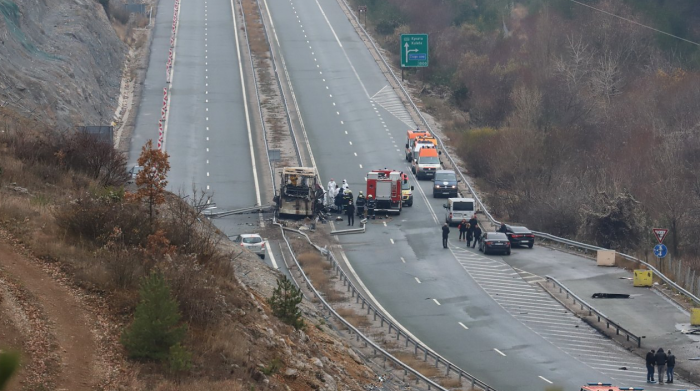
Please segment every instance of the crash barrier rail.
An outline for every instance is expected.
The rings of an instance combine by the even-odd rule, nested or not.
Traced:
[[[408,101],[425,126],[433,135],[438,141],[445,155],[449,160],[453,167],[455,172],[458,173],[462,180],[468,188],[472,196],[475,200],[479,208],[492,224],[497,225],[502,224],[491,215],[486,207],[449,153],[442,140],[438,135],[430,126],[428,122],[422,114],[408,92],[400,81],[387,61],[382,54],[378,46],[372,37],[361,24],[359,19],[346,0],[342,0],[345,5],[357,23],[358,26],[363,32],[390,73]],[[621,256],[631,261],[640,263],[644,265],[671,287],[680,293],[684,295],[696,305],[700,305],[700,299],[674,282],[648,263],[629,255],[617,252]],[[532,232],[537,236],[541,238],[550,240],[587,250],[597,251],[603,249],[596,246],[586,244],[544,233],[538,232]]]
[[[356,233],[365,233],[366,231],[366,224],[361,224],[361,228],[355,228],[340,230],[334,230],[329,233],[332,235],[354,234]]]
[[[203,211],[203,215],[210,218],[217,218],[229,216],[231,215],[248,213],[257,211],[258,212],[262,212],[267,211],[274,208],[275,206],[273,203],[268,205],[263,205],[261,206],[257,205],[249,207],[232,210],[223,211],[219,212],[213,212],[213,209],[206,209]]]
[[[268,136],[267,131],[263,117],[259,91],[256,79],[254,79],[253,86],[254,84],[256,100],[258,104],[258,111],[264,139],[266,155],[272,183],[273,194],[276,194],[276,188],[274,172],[271,161],[267,136]],[[255,72],[255,68],[252,57],[252,52],[248,36],[249,32],[245,17],[245,14],[241,13],[244,30],[246,34],[246,38],[245,40],[248,51],[250,64],[252,72]]]
[[[374,307],[369,300],[365,299],[342,268],[332,252],[313,243],[306,233],[297,230],[281,227],[284,240],[292,253],[291,247],[283,231],[293,232],[305,237],[306,241],[329,259],[336,274],[341,280],[343,284],[355,299],[357,304],[361,304],[362,309],[367,308],[367,315],[372,314],[374,322],[379,319],[381,327],[388,326],[388,334],[396,333],[396,342],[403,338],[406,346],[412,345],[414,349],[414,355],[418,355],[419,350],[422,354],[424,362],[432,361],[437,369],[441,363],[445,367],[445,377],[452,372],[456,372],[460,380],[465,379],[470,382],[471,388],[478,387],[487,391],[497,391],[495,389],[465,371],[414,339],[384,315],[382,311]],[[403,368],[405,375],[408,371],[416,377],[416,382],[423,380],[429,387],[433,386],[440,390],[445,389],[411,368],[377,345],[337,314],[332,308],[314,288],[308,278],[303,272],[294,255],[292,255],[297,266],[301,272],[307,285],[319,299],[328,310],[330,314],[336,317],[356,335],[356,340],[362,339],[366,346],[371,344],[375,354],[379,351],[384,357],[384,365],[389,360]]]
[[[650,270],[659,278],[671,288],[682,294],[692,301],[695,306],[700,306],[700,299],[693,294],[676,283],[662,273],[650,264],[642,260],[626,254],[618,252],[616,254],[630,261],[638,263],[645,266],[649,270]],[[574,241],[545,233],[533,231],[535,235],[542,239],[550,240],[556,242],[583,249],[593,251],[606,250],[606,249],[596,246]]]
[[[616,335],[620,335],[621,332],[625,334],[627,342],[631,340],[637,343],[637,347],[641,348],[641,338],[618,324],[580,298],[560,282],[551,276],[545,276],[546,280],[552,283],[552,287],[559,286],[559,293],[566,293],[566,299],[573,298],[573,305],[579,305],[581,310],[587,309],[589,317],[595,314],[599,323],[604,322],[608,330],[611,326],[616,329]]]

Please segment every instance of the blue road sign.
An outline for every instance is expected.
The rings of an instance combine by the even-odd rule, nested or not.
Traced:
[[[657,244],[656,246],[655,244],[653,251],[655,255],[659,258],[663,258],[667,255],[668,251],[667,247],[663,244]]]

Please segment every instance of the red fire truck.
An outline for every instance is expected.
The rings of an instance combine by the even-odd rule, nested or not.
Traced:
[[[375,211],[393,212],[400,214],[402,207],[402,172],[394,170],[384,169],[370,171],[367,175],[367,184],[366,197],[372,196],[376,202],[376,206]]]

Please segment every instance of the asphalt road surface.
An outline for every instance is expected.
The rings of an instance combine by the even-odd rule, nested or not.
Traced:
[[[389,313],[418,338],[451,361],[498,389],[541,390],[552,384],[575,390],[584,382],[605,381],[627,386],[645,383],[645,373],[639,371],[639,359],[600,337],[497,257],[484,257],[456,241],[457,233],[453,231],[450,250],[441,247],[440,226],[444,220],[443,201],[432,199],[430,182],[415,183],[414,207],[405,209],[401,215],[371,222],[365,235],[340,238],[347,256],[366,286]],[[292,1],[288,0],[266,0],[301,110],[310,144],[323,181],[347,179],[355,193],[365,187],[364,177],[369,170],[386,167],[408,171],[403,152],[406,130],[415,126],[396,102],[396,96],[335,0]],[[514,250],[513,258],[536,259],[549,249],[536,248]],[[554,258],[572,256],[558,252]]]
[[[413,183],[416,187],[414,206],[398,216],[372,221],[366,235],[341,238],[344,248],[358,275],[386,310],[412,333],[448,359],[498,389],[541,390],[552,383],[571,390],[588,381],[610,381],[638,386],[644,379],[643,372],[636,377],[621,377],[616,370],[618,363],[636,367],[635,357],[602,340],[497,257],[484,257],[456,241],[456,232],[448,250],[441,247],[439,227],[444,218],[441,200],[431,199],[429,182]],[[267,0],[322,179],[347,179],[356,192],[364,187],[364,177],[370,169],[388,167],[409,171],[402,154],[406,129],[416,127],[397,102],[391,88],[334,0],[303,1]],[[234,209],[256,203],[248,137],[244,113],[230,2],[186,2],[182,6],[165,148],[171,156],[170,190],[188,192],[193,187],[212,193],[219,209]],[[173,1],[162,0],[159,7],[150,64],[129,160],[134,163],[145,140],[156,139],[165,75]],[[214,220],[228,234],[254,226],[255,215],[239,219]],[[511,259],[533,260],[546,255],[543,248],[515,250]],[[557,252],[553,259],[572,256]]]

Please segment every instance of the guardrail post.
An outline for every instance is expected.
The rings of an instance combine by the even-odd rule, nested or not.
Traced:
[[[381,317],[381,327],[383,327],[384,323],[384,317]],[[376,318],[376,310],[375,312],[375,320]]]
[[[367,304],[367,315],[369,315],[371,311],[371,307],[370,304]]]
[[[427,348],[424,352],[424,362],[427,362],[428,353]]]
[[[373,315],[373,321],[376,321],[377,317],[377,312],[378,311],[374,310]],[[383,327],[383,324],[382,325]]]
[[[393,324],[391,323],[389,323],[389,328],[388,332],[390,335],[393,327]]]
[[[406,336],[405,348],[406,347],[408,347],[410,339],[410,337]]]
[[[477,379],[473,378],[472,377],[471,386],[472,389],[475,388],[475,380]]]
[[[396,336],[397,341],[400,339],[401,331],[397,329],[397,338]]]
[[[440,357],[436,356],[435,367],[437,368],[439,365],[439,358]]]
[[[641,348],[641,338],[638,337],[637,340],[638,344],[638,348]]]
[[[386,368],[386,356],[384,356],[383,363],[383,368]]]
[[[363,297],[361,305],[361,309],[364,309],[365,304],[365,300]]]
[[[417,352],[419,348],[417,343],[415,343],[414,348],[414,355],[417,355]]]
[[[451,363],[450,365],[448,362],[446,371],[445,376],[448,376],[450,372],[451,367]]]
[[[620,334],[620,330],[619,325],[616,329],[616,335],[619,335]]]

